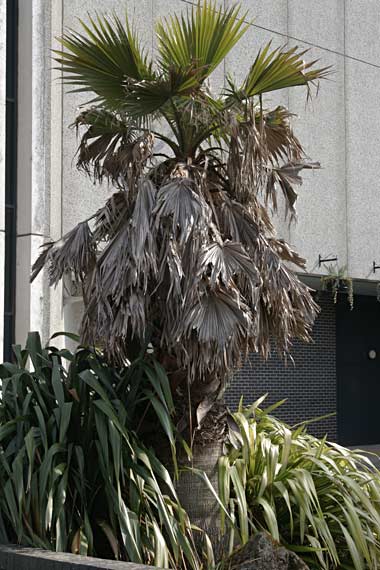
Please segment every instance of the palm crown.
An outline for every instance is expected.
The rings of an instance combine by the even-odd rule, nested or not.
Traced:
[[[82,134],[78,155],[78,166],[99,181],[108,180],[116,189],[103,207],[56,243],[47,243],[33,268],[32,279],[47,264],[51,284],[55,284],[67,273],[83,286],[85,312],[82,324],[83,342],[101,344],[111,358],[121,361],[130,358],[137,347],[150,345],[178,386],[187,379],[194,396],[203,390],[211,402],[243,354],[253,350],[268,356],[272,340],[282,354],[288,352],[293,337],[307,341],[317,308],[308,290],[290,267],[304,265],[304,261],[285,243],[277,238],[268,213],[277,208],[277,192],[284,194],[289,216],[294,218],[295,186],[301,183],[300,170],[319,166],[305,160],[304,152],[289,123],[290,113],[284,108],[265,109],[263,102],[264,93],[305,84],[309,91],[314,82],[326,75],[327,69],[315,69],[315,62],[306,63],[297,48],[272,49],[270,44],[258,52],[241,86],[230,77],[219,96],[212,95],[207,80],[248,28],[238,6],[223,12],[207,0],[180,17],[172,17],[157,24],[157,59],[153,62],[141,47],[128,19],[98,17],[83,25],[83,33],[68,31],[60,40],[64,49],[55,53],[66,83],[73,85],[73,90],[92,93],[91,100],[75,121]]]

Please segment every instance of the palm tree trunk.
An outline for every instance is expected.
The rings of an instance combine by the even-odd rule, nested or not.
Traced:
[[[217,500],[207,484],[203,479],[190,470],[180,471],[179,479],[177,483],[177,491],[180,502],[187,512],[189,516],[191,523],[206,531],[211,541],[214,551],[218,550],[221,542],[221,524],[220,509]],[[205,445],[195,444],[193,448],[193,456],[191,464],[183,465],[180,467],[192,467],[195,469],[199,469],[205,472],[216,493],[218,493],[218,462],[222,452],[223,442],[218,441]],[[194,533],[197,547],[202,548],[203,542],[202,536],[198,533]]]

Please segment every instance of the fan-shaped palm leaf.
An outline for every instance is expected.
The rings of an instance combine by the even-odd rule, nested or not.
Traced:
[[[195,72],[191,70],[176,70],[172,69],[165,75],[161,75],[154,80],[145,80],[135,83],[126,97],[124,103],[125,109],[132,117],[141,118],[152,115],[159,110],[166,112],[165,106],[176,97],[187,96],[191,96],[196,93],[199,87]]]
[[[222,288],[213,291],[209,290],[204,292],[194,306],[191,307],[185,318],[184,325],[191,334],[191,330],[196,330],[199,341],[202,344],[211,342],[220,347],[225,346],[232,337],[239,334],[246,335],[251,325],[251,320],[249,308],[238,300],[237,295],[231,295],[231,292]]]
[[[34,280],[43,264],[48,266],[50,284],[55,285],[62,279],[65,274],[72,274],[77,281],[82,281],[88,273],[90,273],[96,262],[96,243],[87,221],[79,224],[64,236],[57,242],[51,242],[43,246],[43,251],[33,265],[31,281]]]
[[[260,50],[241,88],[241,94],[244,98],[262,94],[281,89],[293,87],[301,85],[306,85],[327,75],[329,71],[328,67],[317,69],[312,69],[317,61],[306,62],[303,58],[308,50],[300,51],[295,47],[286,50],[283,48],[277,48],[271,51],[271,42],[269,42],[264,49]]]
[[[305,162],[300,162],[288,163],[280,167],[272,169],[269,173],[265,190],[265,199],[271,201],[275,212],[277,208],[276,186],[279,186],[285,199],[286,213],[289,211],[292,217],[296,215],[295,205],[298,195],[294,187],[302,184],[302,179],[299,174],[304,169],[320,169],[320,164],[316,162],[314,163],[303,161]]]
[[[154,79],[155,75],[148,57],[140,45],[127,17],[124,25],[115,14],[112,19],[98,16],[96,20],[90,17],[90,26],[81,21],[83,34],[70,30],[59,40],[66,51],[56,51],[56,60],[60,65],[67,84],[75,86],[73,91],[93,92],[97,96],[96,100],[105,104],[112,109],[118,109],[122,107],[131,82]]]
[[[112,240],[115,236],[120,227],[125,220],[131,213],[132,208],[128,200],[128,194],[123,191],[119,191],[112,194],[103,207],[98,210],[94,217],[95,221],[94,236],[98,243],[108,240]]]
[[[193,69],[200,83],[218,66],[245,32],[248,26],[244,19],[246,14],[240,16],[240,9],[238,5],[230,8],[226,11],[217,7],[216,3],[211,1],[201,3],[186,14],[180,17],[175,15],[157,24],[157,33],[159,41],[160,62],[164,70],[168,72],[173,68],[180,70],[188,70]]]
[[[193,229],[201,231],[205,229],[207,221],[210,216],[210,209],[203,197],[195,192],[195,185],[191,179],[178,177],[161,187],[157,195],[157,204],[154,213],[157,220],[170,217],[172,221],[172,231],[175,235],[179,231],[179,242],[182,243],[188,239]]]
[[[291,112],[281,106],[279,106],[272,111],[256,112],[256,124],[261,126],[262,121],[265,137],[265,142],[268,152],[270,160],[275,164],[283,160],[288,161],[301,160],[303,153],[301,143],[295,135],[290,125]]]
[[[117,185],[133,187],[135,180],[141,173],[142,169],[152,152],[154,138],[152,134],[142,129],[130,119],[127,121],[119,116],[104,109],[95,107],[81,113],[74,122],[78,130],[85,126],[86,130],[82,137],[78,152],[77,168],[84,170],[88,174],[93,176],[95,180],[100,182],[105,178]]]
[[[258,271],[253,262],[240,243],[228,241],[223,242],[225,243],[214,242],[205,247],[202,253],[201,262],[202,269],[211,265],[210,283],[211,288],[215,288],[219,282],[227,287],[235,275],[243,273],[251,282],[253,286],[257,286],[260,282],[260,277]]]

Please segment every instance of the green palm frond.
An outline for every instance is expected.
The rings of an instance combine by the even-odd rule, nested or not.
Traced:
[[[244,98],[249,98],[277,90],[298,86],[307,85],[327,76],[330,68],[326,67],[317,69],[314,67],[318,60],[305,62],[303,57],[309,50],[299,51],[297,46],[289,49],[277,48],[271,51],[271,42],[269,42],[258,54],[252,66],[249,71],[240,91],[240,96]]]
[[[147,116],[152,115],[160,109],[164,111],[163,109],[172,99],[186,95],[190,96],[198,90],[199,86],[195,71],[190,68],[184,71],[171,69],[167,75],[162,75],[151,81],[145,80],[136,83],[131,89],[125,100],[125,109],[133,118],[143,118]]]
[[[90,17],[90,26],[80,21],[84,31],[83,34],[70,30],[59,40],[66,51],[55,51],[57,61],[60,65],[66,84],[73,85],[73,91],[93,92],[97,95],[96,99],[111,108],[121,108],[128,92],[130,83],[147,79],[152,80],[155,76],[149,58],[139,43],[136,35],[131,26],[127,16],[124,25],[115,14],[112,19],[98,16],[96,21]]]
[[[164,20],[157,25],[157,33],[159,40],[159,48],[162,68],[168,71],[173,67],[180,69],[196,68],[198,78],[200,82],[207,78],[211,73],[222,61],[245,32],[249,25],[245,21],[246,14],[241,16],[239,4],[225,11],[217,7],[215,2],[210,1],[201,3],[180,17],[176,15]]]

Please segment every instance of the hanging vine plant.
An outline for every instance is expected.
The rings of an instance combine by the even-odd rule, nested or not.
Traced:
[[[337,264],[333,265],[326,266],[327,274],[321,277],[322,290],[324,291],[331,290],[334,303],[337,304],[338,292],[343,292],[347,293],[347,298],[351,311],[354,307],[354,297],[353,282],[352,278],[347,275],[347,266],[339,267]]]

